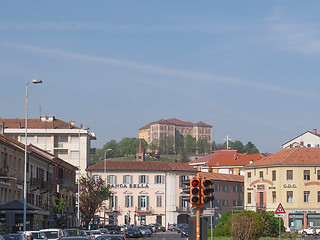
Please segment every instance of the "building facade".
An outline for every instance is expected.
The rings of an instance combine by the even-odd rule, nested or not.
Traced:
[[[88,128],[78,127],[76,126],[74,121],[67,122],[57,119],[53,116],[41,116],[40,119],[28,119],[28,135],[27,144],[31,143],[32,144],[52,154],[57,157],[62,159],[80,168],[82,174],[86,174],[85,170],[90,164],[90,150],[91,140],[95,140],[95,134],[90,132]],[[4,134],[20,142],[25,143],[25,119],[0,119],[0,127]]]
[[[313,131],[312,132],[308,131],[290,140],[282,145],[283,150],[284,149],[288,148],[301,147],[320,147],[320,136],[317,132],[317,129],[313,129]]]
[[[211,144],[212,140],[212,126],[204,123],[200,121],[199,123],[186,122],[173,118],[171,119],[163,119],[150,123],[139,129],[139,139],[145,139],[148,144],[154,143],[158,141],[163,138],[172,139],[173,144],[176,138],[176,137],[180,137],[185,138],[188,134],[197,140],[203,138],[207,139],[207,143]]]
[[[106,161],[106,165],[103,161],[88,168],[88,172],[97,177],[105,179],[112,193],[111,197],[105,203],[105,208],[100,211],[100,224],[114,223],[121,224],[143,224],[158,223],[165,227],[170,223],[186,222],[191,212],[190,203],[183,200],[182,186],[182,181],[195,176],[196,172],[192,167],[185,163],[146,161]]]
[[[284,219],[284,225],[296,229],[306,228],[308,226],[320,226],[320,148],[313,148],[300,147],[284,149],[245,167],[245,205],[246,209],[255,211],[262,209],[269,211],[275,211],[280,203],[281,203],[286,212],[286,216]]]

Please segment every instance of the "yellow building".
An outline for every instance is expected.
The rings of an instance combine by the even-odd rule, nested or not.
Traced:
[[[284,149],[278,152],[246,166],[245,169],[245,177],[244,181],[245,191],[244,205],[247,210],[252,210],[256,211],[262,209],[269,211],[275,211],[280,203],[281,203],[286,213],[284,220],[284,225],[296,229],[300,229],[309,226],[320,226],[320,148],[296,148]]]

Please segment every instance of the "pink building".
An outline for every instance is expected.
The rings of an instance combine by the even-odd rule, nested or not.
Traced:
[[[182,181],[194,177],[196,173],[195,169],[187,163],[166,162],[156,161],[144,161],[140,159],[137,161],[106,161],[106,165],[103,161],[88,168],[87,171],[93,175],[105,179],[112,191],[112,195],[105,203],[105,208],[100,211],[100,223],[103,224],[115,223],[120,224],[143,224],[158,223],[165,227],[170,223],[186,222],[191,212],[190,203],[183,200],[182,185]]]

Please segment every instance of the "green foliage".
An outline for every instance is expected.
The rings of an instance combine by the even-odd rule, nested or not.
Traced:
[[[231,148],[232,149],[237,150],[241,152],[245,151],[244,150],[244,146],[241,141],[237,140],[233,142],[232,141]]]
[[[209,153],[210,151],[208,142],[206,138],[200,138],[199,140],[198,138],[197,145],[197,149],[199,154],[205,153]]]
[[[189,134],[185,137],[185,149],[187,153],[195,153],[196,151],[196,139],[194,138]]]
[[[244,151],[250,154],[255,153],[259,153],[259,151],[251,141],[249,141],[244,148]]]
[[[68,207],[69,205],[66,200],[62,197],[61,197],[59,193],[59,196],[56,196],[52,198],[52,201],[51,210],[53,213],[54,220],[54,224],[56,228],[62,228],[63,226],[63,224],[66,219],[64,218],[68,217],[64,215],[64,209]]]

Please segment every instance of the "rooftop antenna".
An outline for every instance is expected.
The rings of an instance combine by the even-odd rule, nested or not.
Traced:
[[[228,137],[228,134],[226,139],[223,140],[226,140],[227,146],[226,150],[227,148],[229,150],[230,149],[229,144],[229,140],[233,140],[232,139]]]

